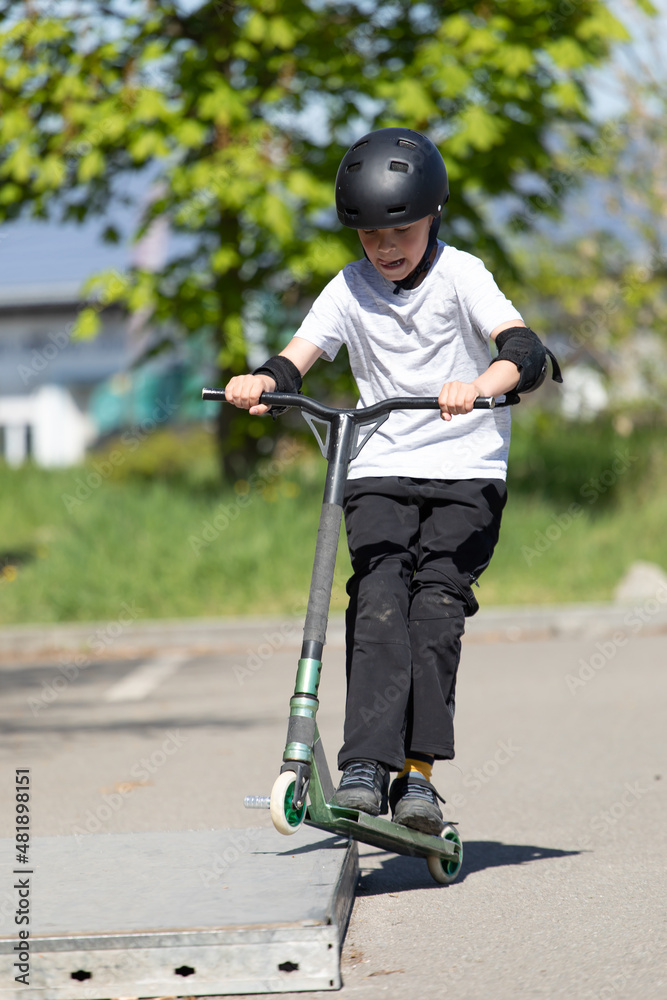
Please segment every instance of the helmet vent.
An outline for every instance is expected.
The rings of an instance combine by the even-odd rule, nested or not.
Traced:
[[[406,205],[400,205],[402,206],[391,207],[387,209],[387,213],[390,215],[404,214],[406,210]]]
[[[353,151],[361,148],[367,145],[368,145],[368,140],[363,140],[354,145],[352,148]]]
[[[415,149],[417,144],[409,140],[403,138],[399,138],[397,144],[399,146],[404,147],[410,149]]]
[[[393,160],[390,162],[389,169],[392,171],[397,171],[407,173],[409,170],[409,165],[402,161]]]
[[[362,165],[360,161],[347,165],[346,172],[347,173],[355,172],[360,170]]]

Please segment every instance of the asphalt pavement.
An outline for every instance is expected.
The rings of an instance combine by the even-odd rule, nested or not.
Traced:
[[[342,952],[340,992],[281,994],[297,997],[411,998],[621,1000],[667,999],[665,835],[667,620],[661,603],[645,601],[635,605],[483,612],[469,623],[457,688],[456,761],[436,764],[433,778],[447,801],[446,817],[457,821],[464,845],[463,871],[453,886],[436,886],[423,862],[361,845],[359,888]],[[271,827],[269,813],[244,810],[244,794],[268,794],[280,765],[300,637],[299,622],[268,620],[227,622],[93,625],[0,630],[0,836],[13,836],[14,769],[31,768],[33,836],[44,836]],[[332,618],[325,655],[318,722],[332,770],[343,731],[344,663],[341,620]]]

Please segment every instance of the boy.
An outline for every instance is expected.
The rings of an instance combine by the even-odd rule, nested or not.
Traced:
[[[444,825],[431,775],[434,760],[454,757],[453,721],[455,684],[465,619],[479,609],[471,586],[488,564],[497,540],[506,494],[505,482],[510,426],[509,410],[472,411],[475,398],[535,389],[545,379],[547,351],[499,289],[481,261],[437,240],[441,211],[449,196],[447,173],[440,153],[428,138],[407,128],[386,128],[364,135],[343,157],[336,179],[336,207],[341,223],[358,230],[365,258],[346,266],[324,289],[288,346],[252,374],[232,378],[226,388],[226,399],[256,415],[270,409],[258,403],[262,391],[299,391],[302,377],[320,356],[332,361],[342,343],[346,344],[362,407],[393,396],[437,395],[444,426],[430,411],[395,411],[350,464],[344,508],[353,575],[347,584],[347,692],[344,740],[337,762],[343,774],[333,802],[376,815],[392,810],[392,820],[427,833],[439,834]],[[491,363],[488,339],[495,340],[499,354]],[[399,772],[389,790],[389,771]],[[553,355],[555,380],[562,380]]]

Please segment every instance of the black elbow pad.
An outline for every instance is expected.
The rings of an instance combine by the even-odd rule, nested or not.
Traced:
[[[553,354],[530,328],[517,326],[500,331],[495,341],[498,349],[498,356],[492,361],[507,360],[513,362],[518,368],[520,375],[519,383],[513,391],[517,393],[533,391],[543,384],[547,373],[547,354],[552,360],[552,379],[561,384],[563,380],[558,362]]]

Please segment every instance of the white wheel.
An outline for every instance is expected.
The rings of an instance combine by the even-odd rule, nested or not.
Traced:
[[[458,845],[459,849],[458,860],[449,860],[438,855],[431,855],[427,857],[427,863],[430,874],[438,884],[449,884],[453,882],[460,872],[463,856],[463,847],[458,832],[453,825],[447,824],[441,833],[441,837]]]
[[[296,774],[289,770],[280,773],[273,786],[270,799],[270,810],[272,822],[277,831],[284,835],[290,835],[295,833],[301,825],[305,816],[306,808],[305,801],[299,811],[295,810],[292,805],[292,798]]]

